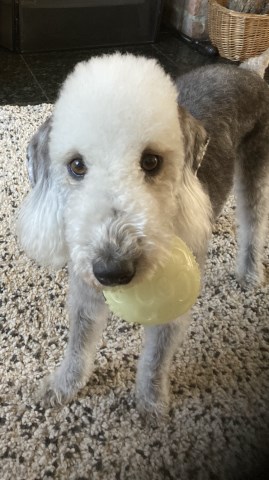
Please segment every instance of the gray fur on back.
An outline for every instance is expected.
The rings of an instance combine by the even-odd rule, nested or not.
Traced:
[[[187,109],[191,114],[203,124],[210,137],[210,141],[200,169],[198,173],[198,177],[204,185],[210,196],[214,209],[215,214],[218,215],[232,187],[234,172],[234,164],[239,153],[249,146],[249,139],[252,132],[257,132],[257,141],[252,137],[252,148],[255,149],[255,141],[259,145],[259,149],[268,150],[269,126],[268,114],[269,110],[269,90],[267,84],[255,73],[244,69],[240,69],[235,66],[217,65],[209,67],[202,67],[178,78],[177,85],[179,92],[178,100],[180,105]],[[260,170],[264,170],[264,163],[269,164],[269,155],[259,155]],[[261,143],[262,137],[266,142]],[[245,162],[250,161],[245,158]]]

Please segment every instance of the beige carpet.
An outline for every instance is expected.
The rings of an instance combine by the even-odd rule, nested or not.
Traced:
[[[29,261],[17,247],[13,232],[15,210],[29,187],[24,165],[25,147],[30,136],[51,110],[49,105],[26,107],[2,107],[0,113],[1,165],[4,182],[1,187],[1,245],[3,301],[0,350],[0,393],[1,399],[0,422],[0,480],[64,479],[141,480],[169,479],[182,480],[232,479],[241,480],[269,479],[269,348],[268,284],[254,290],[244,291],[236,283],[234,273],[234,259],[236,247],[234,232],[234,211],[232,198],[216,227],[210,249],[203,295],[193,310],[193,321],[183,349],[176,356],[171,373],[171,407],[169,419],[158,426],[144,425],[136,411],[133,393],[136,364],[142,340],[141,328],[112,318],[99,346],[94,375],[74,402],[60,409],[44,410],[32,400],[34,392],[43,376],[55,368],[62,355],[68,335],[68,323],[65,309],[66,271],[54,272],[41,268]],[[268,277],[268,247],[265,253]]]

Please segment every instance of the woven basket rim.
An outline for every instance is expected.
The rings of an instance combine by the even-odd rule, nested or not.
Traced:
[[[219,9],[224,11],[226,13],[225,14],[236,17],[250,18],[264,20],[268,20],[269,18],[269,14],[256,14],[240,12],[237,12],[226,7],[220,4],[218,0],[209,0],[209,3],[213,5],[217,5]]]

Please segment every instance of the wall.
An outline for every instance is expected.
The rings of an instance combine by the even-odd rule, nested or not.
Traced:
[[[208,39],[207,22],[207,8],[208,0],[166,0],[165,5],[165,23],[173,26],[180,32],[194,39]]]

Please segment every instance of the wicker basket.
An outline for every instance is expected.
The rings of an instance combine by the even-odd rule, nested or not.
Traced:
[[[259,55],[269,47],[269,15],[239,13],[226,8],[227,0],[209,0],[208,5],[208,24],[209,34],[212,44],[217,47],[220,55],[234,61],[242,61],[251,57]]]

